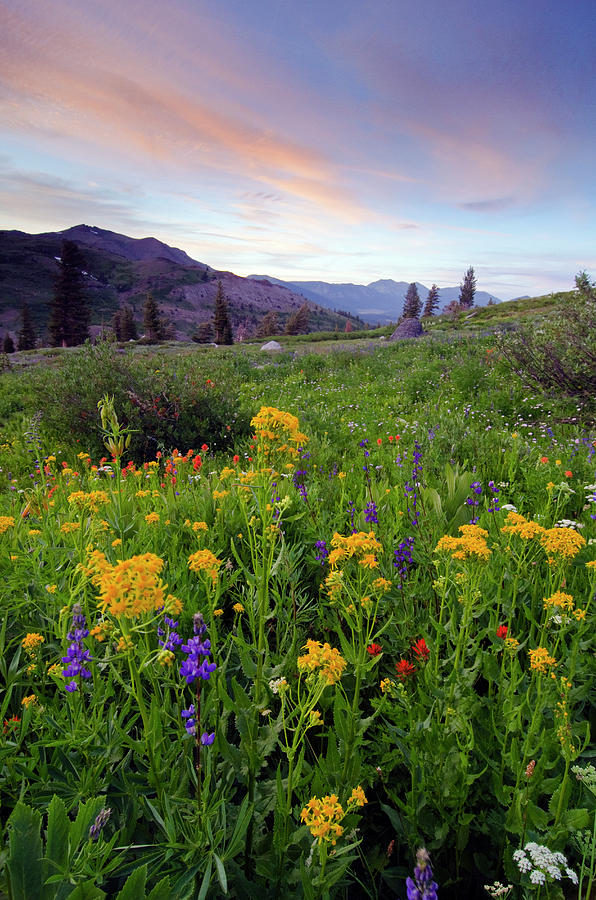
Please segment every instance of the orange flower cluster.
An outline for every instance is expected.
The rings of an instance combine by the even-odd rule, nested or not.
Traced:
[[[307,654],[298,658],[297,663],[299,669],[312,673],[318,670],[319,675],[329,684],[335,684],[341,677],[347,665],[346,661],[338,650],[333,648],[327,643],[321,644],[320,642],[309,639],[306,644]]]
[[[97,513],[101,507],[111,502],[108,495],[105,491],[98,490],[86,493],[82,491],[77,491],[68,495],[68,503],[81,512]]]
[[[14,517],[8,516],[0,516],[0,534],[5,533],[9,528],[14,527],[15,521]]]
[[[543,598],[543,604],[545,609],[550,610],[554,608],[560,609],[564,611],[573,611],[574,607],[573,596],[557,590],[554,594],[547,598]]]
[[[514,511],[510,511],[507,516],[507,520],[509,524],[502,527],[501,532],[508,534],[516,534],[525,539],[531,539],[541,534],[545,531],[544,527],[532,520],[528,520],[522,515]]]
[[[548,667],[556,666],[556,660],[550,656],[546,648],[539,647],[533,650],[529,650],[530,666],[531,669],[545,675],[548,671]]]
[[[540,542],[549,557],[549,564],[554,557],[573,558],[582,548],[586,543],[585,538],[572,528],[566,527],[556,527],[558,528],[545,529],[539,538]]]
[[[255,430],[256,439],[259,447],[267,457],[270,453],[285,454],[294,457],[298,455],[298,446],[304,445],[308,439],[299,429],[299,422],[296,416],[273,407],[261,407],[260,411],[251,421],[251,425]]]
[[[211,578],[214,583],[217,579],[218,571],[222,563],[209,549],[204,549],[196,552],[189,557],[188,563],[190,570],[196,572],[205,571],[207,575]]]
[[[157,611],[163,607],[168,612],[180,611],[181,602],[167,593],[167,586],[161,580],[159,575],[165,565],[162,559],[151,553],[134,556],[127,560],[120,560],[114,565],[110,564],[103,553],[95,550],[91,555],[89,565],[82,570],[90,577],[92,582],[99,590],[100,597],[98,605],[102,612],[107,612],[117,617],[135,618],[144,613]]]
[[[487,531],[476,525],[467,524],[459,527],[462,537],[455,537],[448,535],[444,535],[439,541],[435,549],[436,551],[445,550],[450,551],[453,559],[465,559],[469,557],[477,557],[484,560],[489,558],[491,551],[486,542],[488,535]]]
[[[358,532],[345,537],[336,532],[331,540],[331,544],[334,549],[329,553],[328,560],[332,569],[336,567],[340,562],[355,556],[360,558],[359,563],[370,568],[377,567],[376,554],[383,552],[382,544],[376,539],[374,531],[368,532]]]
[[[40,633],[28,633],[22,641],[22,646],[27,655],[32,657],[36,655],[38,648],[45,642],[45,638]]]
[[[319,843],[325,841],[335,845],[337,838],[343,834],[343,828],[340,823],[346,814],[336,795],[332,794],[322,798],[312,797],[306,806],[301,812],[301,819],[310,830],[313,837],[318,838]],[[360,807],[368,802],[361,786],[357,786],[352,792],[347,804],[347,811]]]

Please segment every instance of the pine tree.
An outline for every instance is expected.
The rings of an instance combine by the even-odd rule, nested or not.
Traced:
[[[36,344],[36,335],[34,330],[29,308],[28,304],[25,302],[22,307],[21,314],[21,328],[17,337],[18,351],[35,349]]]
[[[209,343],[213,341],[212,324],[209,322],[201,322],[199,325],[196,333],[192,337],[192,341],[199,343]]]
[[[278,314],[271,310],[266,313],[257,330],[257,338],[263,338],[278,334]]]
[[[403,310],[402,314],[404,318],[418,318],[420,315],[422,304],[417,288],[416,283],[410,283],[405,297]]]
[[[473,267],[469,267],[460,286],[459,305],[464,309],[470,309],[474,304],[474,299],[476,288],[476,279]]]
[[[162,330],[157,303],[152,295],[148,292],[144,306],[143,315],[144,340],[148,343],[155,343],[162,339]]]
[[[310,310],[307,304],[303,304],[300,308],[291,314],[286,324],[285,333],[291,335],[306,334],[309,330]]]
[[[215,343],[220,344],[229,345],[233,343],[232,330],[227,308],[227,302],[223,290],[223,285],[219,279],[215,300],[214,321]]]
[[[423,317],[429,317],[434,316],[439,306],[439,290],[436,284],[433,283],[429,291],[423,312]]]
[[[12,338],[7,331],[4,337],[2,346],[3,352],[7,354],[11,354],[15,352],[15,347],[14,342]]]
[[[56,279],[48,327],[51,346],[73,346],[83,343],[89,336],[89,327],[90,313],[85,297],[84,281],[82,273],[85,264],[84,259],[76,243],[65,239],[62,243],[59,273]]]
[[[122,324],[122,329],[123,335],[122,340],[127,341],[138,341],[138,333],[136,324],[134,318],[133,310],[129,307],[125,307]]]

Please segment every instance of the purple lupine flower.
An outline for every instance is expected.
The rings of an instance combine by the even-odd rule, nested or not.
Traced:
[[[111,814],[111,808],[103,808],[97,815],[95,820],[89,829],[89,839],[92,841],[97,841],[103,828],[109,819]]]
[[[355,511],[355,505],[350,500],[348,503],[348,511],[350,514],[351,533],[356,535],[357,531],[354,523]]]
[[[480,482],[474,481],[470,486],[471,496],[465,500],[465,504],[469,506],[478,507],[480,500],[478,499],[482,494],[482,486]],[[480,518],[476,516],[469,520],[468,524],[476,524]]]
[[[413,464],[411,480],[404,483],[404,490],[406,497],[407,508],[412,526],[417,528],[420,513],[417,507],[417,489],[419,482],[419,474],[422,470],[422,466],[420,462],[422,455],[420,444],[416,440],[414,444],[413,460]]]
[[[406,878],[407,900],[438,900],[438,886],[433,880],[433,873],[430,864],[430,858],[426,848],[421,848],[416,852],[417,864],[414,870],[414,881],[411,877]]]
[[[204,746],[209,746],[213,744],[215,739],[215,732],[211,733],[204,732],[201,736],[201,744]]]
[[[315,547],[317,551],[316,560],[321,562],[323,566],[329,554],[329,551],[325,540],[319,540],[315,542]]]
[[[66,638],[71,642],[67,650],[66,656],[62,658],[62,662],[67,663],[66,668],[62,670],[63,677],[74,679],[64,686],[68,692],[72,693],[78,690],[78,685],[74,678],[79,677],[87,679],[92,678],[92,673],[84,664],[90,661],[90,651],[84,648],[83,640],[89,635],[89,631],[86,627],[86,618],[82,611],[81,605],[77,603],[73,605],[72,626]]]
[[[378,517],[376,504],[371,500],[366,506],[364,510],[365,516],[365,522],[371,524],[378,524]]]
[[[492,505],[488,509],[489,512],[496,512],[500,510],[498,494],[499,495],[500,490],[495,485],[494,481],[489,481],[488,486],[493,496],[491,501]]]
[[[167,632],[160,626],[157,627],[158,641],[159,645],[165,650],[173,652],[177,647],[183,643],[183,639],[179,635],[175,629],[178,627],[178,622],[165,615],[164,618],[164,623],[167,629]],[[161,640],[161,638],[165,638],[165,640]]]
[[[414,538],[410,536],[400,543],[394,553],[394,560],[393,565],[397,568],[400,580],[399,588],[403,588],[403,582],[408,576],[410,567],[413,562],[411,550],[414,543]]]
[[[185,721],[185,727],[188,734],[192,736],[196,735],[196,720],[195,718],[196,712],[194,704],[191,704],[189,708],[181,711],[181,716]]]
[[[180,671],[180,675],[185,678],[187,684],[191,684],[198,678],[209,680],[212,672],[217,668],[216,664],[207,662],[211,652],[211,646],[209,638],[204,638],[207,628],[201,613],[196,613],[193,618],[194,636],[188,640],[188,643],[182,646],[182,650],[187,654],[187,659],[183,661]]]
[[[307,490],[306,486],[304,482],[304,478],[308,473],[304,470],[297,470],[293,476],[293,484],[300,494],[302,498],[306,503],[307,500]]]

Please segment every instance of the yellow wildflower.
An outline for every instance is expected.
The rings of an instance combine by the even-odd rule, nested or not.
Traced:
[[[145,521],[150,525],[159,523],[160,518],[159,514],[154,511],[145,515]]]
[[[572,595],[567,594],[557,590],[554,594],[547,598],[543,598],[543,604],[545,609],[549,610],[555,608],[567,611],[572,611],[574,604]]]
[[[297,661],[298,668],[313,674],[317,669],[319,675],[329,684],[335,684],[341,677],[347,665],[345,660],[337,649],[331,648],[330,643],[321,644],[320,642],[308,639],[305,647],[308,652],[303,656],[299,657]]]
[[[392,582],[382,577],[377,577],[372,583],[372,588],[383,593],[388,591],[392,586]]]
[[[41,634],[33,632],[34,633],[28,633],[22,641],[22,646],[28,656],[34,656],[41,645],[45,642],[45,638]]]
[[[60,529],[61,533],[67,535],[80,529],[80,522],[66,522],[61,525]]]
[[[195,532],[206,532],[208,529],[207,523],[203,521],[196,521],[192,523],[192,530]]]
[[[34,693],[30,695],[26,696],[22,699],[21,703],[26,709],[33,705],[37,704],[37,697]]]
[[[110,499],[107,493],[101,490],[97,490],[86,493],[82,491],[77,491],[69,494],[68,499],[69,505],[73,506],[81,512],[96,513],[104,505],[109,503]]]
[[[514,511],[510,511],[507,516],[507,521],[509,524],[502,527],[501,532],[508,534],[516,534],[525,539],[531,539],[543,533],[545,530],[542,526],[532,520],[528,520],[522,515]]]
[[[596,568],[596,560],[593,560],[586,563],[586,567],[589,568]]]
[[[15,521],[14,517],[10,516],[0,516],[0,534],[5,533],[9,528],[14,527]]]
[[[223,561],[219,559],[208,549],[204,549],[198,551],[190,556],[188,560],[188,564],[190,569],[195,572],[205,571],[207,575],[211,578],[214,583],[217,579],[218,571]]]
[[[213,489],[212,496],[214,500],[218,500],[222,499],[228,495],[230,491],[224,490],[222,491],[214,490]]]
[[[572,528],[566,527],[551,528],[553,529],[544,530],[540,536],[540,542],[549,557],[573,558],[581,549],[586,543],[585,538]]]
[[[335,846],[337,838],[343,834],[343,828],[339,823],[344,817],[344,811],[336,795],[329,795],[320,799],[316,797],[311,798],[306,806],[301,812],[301,819],[308,827],[313,837],[318,838],[319,845],[323,840]]]
[[[55,584],[49,584],[45,586],[47,592],[51,594],[55,594],[57,590],[57,585]]]
[[[486,541],[488,532],[476,525],[471,525],[462,525],[459,529],[462,533],[462,537],[455,537],[448,535],[444,535],[439,541],[435,549],[436,551],[445,550],[450,551],[453,559],[465,559],[469,557],[477,557],[486,561],[491,553]]]
[[[245,611],[245,608],[243,604],[239,602],[238,602],[233,605],[233,610],[237,613],[239,614]]]
[[[519,645],[519,641],[513,637],[505,637],[505,648],[511,655],[515,652]]]
[[[529,650],[530,664],[531,669],[540,673],[545,674],[549,666],[556,666],[556,660],[550,656],[546,648],[539,647],[533,650]]]
[[[49,675],[56,678],[58,677],[62,678],[62,666],[58,663],[54,663],[49,665],[48,670],[47,669]]]
[[[348,806],[355,806],[360,807],[368,803],[368,801],[361,786],[360,785],[352,790],[352,793],[348,801]]]
[[[164,605],[166,587],[158,576],[164,565],[163,560],[151,553],[134,556],[127,560],[120,560],[112,566],[98,550],[91,553],[91,564],[82,570],[91,577],[92,583],[98,587],[100,595],[98,606],[102,612],[109,611],[112,615],[133,618],[145,613],[157,610]]]
[[[572,613],[575,619],[578,621],[584,620],[586,616],[586,610],[577,608]]]
[[[39,529],[31,528],[33,529],[29,529],[28,534],[31,536],[36,536],[42,533],[41,532]]]
[[[115,538],[111,543],[112,548],[116,548],[122,544],[122,539],[120,538]]]

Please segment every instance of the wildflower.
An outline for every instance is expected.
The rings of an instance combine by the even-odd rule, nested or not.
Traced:
[[[526,778],[530,778],[533,776],[536,763],[536,761],[532,759],[526,768],[525,773]]]
[[[23,697],[21,703],[27,710],[31,706],[36,705],[37,701],[37,696],[34,694]]]
[[[430,651],[427,646],[424,638],[420,638],[412,647],[412,650],[419,662],[427,661],[430,655]]]
[[[167,632],[160,626],[157,627],[158,642],[160,646],[166,651],[172,652],[183,643],[183,639],[179,635],[176,630],[178,626],[178,622],[166,615],[164,617],[164,624],[167,628]],[[165,641],[161,639],[165,637]]]
[[[66,522],[61,525],[60,530],[61,533],[67,535],[80,529],[80,522]]]
[[[340,679],[347,664],[339,651],[331,647],[328,643],[322,644],[318,641],[308,640],[305,646],[308,652],[297,660],[298,668],[305,670],[309,673],[313,673],[318,670],[318,674],[329,684],[334,684]]]
[[[15,521],[14,517],[8,516],[0,516],[0,534],[4,533],[10,528],[14,527]]]
[[[551,610],[554,608],[560,609],[566,611],[572,611],[574,606],[572,595],[557,591],[554,594],[547,598],[543,598],[543,605],[546,610]]]
[[[181,716],[185,721],[185,728],[188,734],[192,736],[196,735],[196,719],[194,718],[196,713],[194,704],[191,704],[189,708],[181,711]]]
[[[514,653],[519,645],[519,641],[515,638],[511,637],[505,637],[505,648],[510,654]]]
[[[365,517],[365,522],[369,524],[378,524],[378,513],[376,505],[372,500],[365,507],[364,511]]]
[[[89,837],[91,841],[97,841],[103,828],[109,820],[111,813],[111,808],[103,808],[98,814],[89,829]]]
[[[209,746],[213,744],[215,739],[215,732],[209,734],[205,731],[201,736],[200,742],[204,746]]]
[[[239,602],[237,602],[232,607],[234,611],[235,612],[239,614],[245,611],[245,608],[243,604]]]
[[[207,523],[203,521],[196,521],[192,523],[192,530],[195,532],[206,532],[208,529]]]
[[[389,692],[393,684],[390,678],[385,678],[381,680],[380,685],[381,692],[384,693]]]
[[[8,719],[4,719],[3,726],[3,734],[5,735],[16,730],[22,719],[15,715]]]
[[[275,694],[285,691],[288,687],[288,683],[284,677],[280,677],[282,678],[271,680],[269,683],[269,687],[272,693]]]
[[[508,534],[516,534],[525,539],[531,539],[542,534],[545,530],[542,526],[535,522],[527,519],[522,515],[514,511],[510,511],[507,516],[507,521],[509,524],[502,527],[501,532]]]
[[[384,593],[390,589],[392,585],[392,582],[382,577],[377,577],[372,583],[372,587],[376,590]]]
[[[542,456],[539,461],[543,464],[547,464],[549,460],[550,459],[546,456]]]
[[[343,829],[339,822],[344,818],[344,811],[335,794],[321,798],[313,797],[301,811],[301,819],[311,831],[312,836],[318,839],[319,845],[323,840],[335,846],[337,838],[343,834]]]
[[[569,478],[573,477],[573,473],[569,470],[566,470],[564,473],[565,476]]]
[[[496,629],[496,634],[497,638],[503,639],[504,641],[507,636],[508,631],[508,627],[505,625],[501,625]]]
[[[213,612],[214,617],[218,617],[223,615],[224,611],[222,608],[216,608],[218,609],[214,609]]]
[[[28,656],[33,657],[35,656],[40,646],[45,642],[45,638],[40,633],[28,633],[22,641],[22,646]]]
[[[539,539],[546,552],[549,557],[549,562],[551,557],[573,558],[581,549],[586,543],[585,538],[575,530],[571,528],[562,527],[543,530]]]
[[[377,643],[371,643],[367,648],[367,652],[373,657],[378,655],[382,653],[382,646]]]
[[[112,548],[116,548],[122,544],[122,539],[120,538],[115,538],[111,543]]]
[[[438,896],[438,886],[433,880],[433,873],[430,864],[430,858],[428,852],[425,848],[420,848],[416,853],[417,864],[414,870],[414,879],[408,877],[406,880],[407,896],[407,900],[437,900]]]
[[[366,561],[364,564],[370,567],[376,566],[375,554],[382,552],[382,546],[375,536],[374,530],[368,533],[362,532],[356,532],[348,536],[343,536],[335,532],[330,544],[334,549],[329,555],[329,562],[332,569],[341,559],[348,559],[354,557],[361,557]],[[374,563],[370,564],[371,559]]]
[[[321,562],[322,566],[329,555],[328,547],[325,540],[319,540],[315,542],[315,547],[318,552],[314,559]]]
[[[190,569],[195,572],[205,571],[207,575],[211,578],[214,583],[217,579],[218,571],[222,563],[209,549],[204,549],[198,551],[190,556],[188,560],[188,564]]]
[[[165,564],[162,559],[151,553],[134,556],[127,560],[120,560],[112,566],[101,552],[95,550],[91,555],[89,566],[82,570],[91,577],[92,583],[98,587],[100,596],[98,606],[102,612],[109,611],[112,615],[133,618],[147,612],[152,612],[163,607],[167,600],[166,595],[166,586],[158,576]]]
[[[548,882],[560,881],[563,874],[562,869],[565,868],[565,873],[575,886],[578,882],[577,875],[568,867],[566,858],[561,852],[552,852],[548,847],[531,842],[525,845],[524,849],[519,849],[513,852],[513,859],[517,865],[519,870],[523,874],[529,874],[529,878],[532,884],[542,885]]]
[[[73,506],[81,512],[87,512],[92,514],[97,513],[100,508],[110,502],[108,494],[104,491],[99,490],[86,493],[82,491],[77,491],[69,494],[68,499],[69,505]]]
[[[209,638],[204,638],[207,628],[200,613],[196,613],[193,620],[194,636],[188,640],[187,644],[182,646],[183,652],[187,654],[187,659],[181,664],[180,675],[185,679],[187,684],[191,684],[198,678],[209,681],[211,673],[216,669],[216,664],[208,662],[208,658],[211,654],[211,644]]]
[[[159,514],[155,512],[151,512],[145,515],[145,521],[150,525],[157,524],[160,519]]]
[[[485,539],[488,535],[487,531],[474,524],[468,524],[462,525],[459,529],[462,533],[462,537],[453,537],[449,535],[442,536],[437,545],[436,551],[443,550],[451,551],[452,559],[464,559],[475,556],[486,561],[491,553]]]
[[[368,803],[368,801],[361,786],[360,785],[353,789],[350,797],[347,802],[348,807],[353,805],[354,806],[360,807]]]
[[[414,675],[416,671],[416,667],[411,663],[403,658],[402,660],[398,661],[395,666],[398,678],[404,680],[408,677]]]
[[[84,665],[90,661],[90,652],[84,648],[83,640],[90,635],[86,625],[86,618],[82,611],[80,604],[76,603],[72,608],[72,625],[67,637],[70,642],[66,655],[61,661],[68,664],[62,671],[63,677],[73,679],[64,687],[70,694],[78,690],[78,685],[74,678],[79,677],[87,679],[92,678],[92,672]]]
[[[547,671],[547,667],[556,666],[556,660],[550,656],[546,648],[539,647],[533,650],[529,650],[530,664],[531,669],[545,675]]]

